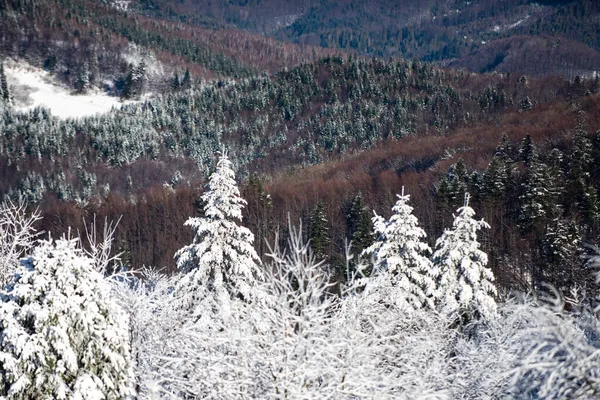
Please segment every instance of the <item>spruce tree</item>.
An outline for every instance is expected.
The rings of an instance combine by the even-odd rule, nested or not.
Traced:
[[[328,222],[325,216],[324,208],[324,204],[322,201],[318,201],[312,213],[310,220],[310,227],[309,238],[311,247],[316,258],[321,259],[326,256],[326,249],[330,242]]]
[[[508,175],[507,164],[500,156],[494,156],[490,162],[483,176],[483,197],[493,200],[501,200],[505,195],[507,189],[509,176]]]
[[[510,154],[511,150],[509,140],[507,135],[503,134],[502,138],[497,146],[493,157],[483,175],[482,192],[482,197],[488,198],[494,200],[501,200],[506,196],[508,191],[512,189],[511,180],[511,170],[513,161]]]
[[[76,240],[43,241],[16,272],[12,283],[0,291],[0,397],[10,399],[122,399],[133,396],[133,374],[131,361],[127,318],[111,297],[111,287],[102,275],[94,269],[94,261],[77,248]]]
[[[596,190],[592,183],[591,174],[593,163],[592,151],[593,151],[592,143],[587,136],[584,115],[581,113],[573,138],[573,146],[569,161],[568,182],[568,191],[569,195],[573,201],[572,203],[583,218],[587,229],[589,230],[597,224],[599,218],[598,213],[600,207],[598,203],[598,198]]]
[[[436,295],[440,309],[447,314],[473,312],[487,318],[495,314],[496,306],[494,298],[497,292],[494,283],[494,276],[491,270],[486,267],[488,260],[487,254],[480,249],[480,245],[477,239],[477,232],[483,228],[489,228],[488,224],[482,220],[478,221],[474,219],[475,212],[469,205],[469,199],[467,194],[464,206],[457,210],[458,214],[454,220],[452,229],[446,230],[436,243],[436,247],[432,259],[436,269],[437,283]]]
[[[186,88],[186,89],[191,87],[191,76],[190,72],[188,68],[186,68],[181,84],[181,87]]]
[[[433,275],[433,265],[429,259],[431,249],[423,240],[426,236],[425,231],[419,227],[417,218],[413,214],[413,208],[407,204],[410,196],[403,193],[398,196],[398,200],[393,208],[394,213],[382,227],[381,221],[376,221],[375,227],[380,233],[378,241],[365,250],[365,254],[373,256],[374,267],[376,274],[387,274],[392,285],[404,302],[414,309],[418,309],[425,305],[433,306],[432,298],[435,291],[435,285]]]
[[[192,244],[184,246],[175,255],[179,270],[184,274],[178,286],[178,290],[183,301],[183,307],[193,312],[196,317],[209,310],[202,310],[207,305],[199,306],[200,301],[208,300],[218,313],[222,309],[226,313],[231,299],[239,299],[252,302],[259,294],[255,289],[257,281],[262,280],[263,275],[259,268],[261,262],[253,246],[254,236],[248,229],[239,225],[242,219],[242,210],[246,203],[241,197],[235,180],[231,162],[224,152],[219,159],[216,170],[210,177],[205,193],[200,197],[203,204],[203,216],[188,219],[185,224],[193,229],[195,234]]]
[[[352,252],[357,255],[372,244],[374,240],[373,233],[373,226],[367,207],[365,206],[362,194],[359,193],[353,200],[351,204],[350,209],[347,215],[347,232],[352,242]]]
[[[524,231],[530,231],[542,227],[545,223],[551,204],[551,190],[553,177],[549,175],[548,167],[537,160],[537,155],[530,162],[531,167],[528,171],[524,181],[521,186],[521,194],[519,199],[521,204],[520,211],[518,218],[519,227]]]
[[[575,222],[559,218],[555,218],[547,224],[544,234],[541,241],[541,255],[544,262],[540,272],[541,276],[535,277],[536,283],[541,281],[549,283],[558,289],[564,294],[569,294],[569,290],[577,283],[585,282],[585,276],[589,274],[584,270],[583,263],[580,258],[582,243],[580,232]]]
[[[519,160],[523,161],[527,167],[530,167],[533,161],[537,159],[537,150],[529,133],[523,140],[520,147],[519,152]]]
[[[10,95],[7,80],[4,69],[4,65],[0,61],[0,98],[7,104],[10,100]]]

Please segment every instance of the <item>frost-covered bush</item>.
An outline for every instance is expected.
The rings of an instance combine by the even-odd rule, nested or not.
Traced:
[[[173,337],[178,335],[182,323],[173,298],[174,277],[168,277],[155,269],[144,268],[140,275],[124,274],[119,280],[113,280],[113,292],[117,301],[128,317],[128,323],[132,355],[132,361],[138,395],[142,398],[160,398],[161,393],[168,391],[160,385],[168,386],[164,378],[165,372],[162,367],[164,359],[164,350],[168,348]]]
[[[596,316],[589,314],[572,315],[556,308],[541,304],[532,297],[518,300],[513,299],[499,306],[497,317],[488,321],[474,320],[465,329],[468,334],[458,335],[453,350],[454,356],[448,360],[452,398],[479,399],[483,398],[583,399],[599,398],[600,392],[600,324]]]
[[[40,242],[17,270],[13,281],[0,292],[0,393],[8,399],[122,399],[132,394],[132,374],[126,316],[112,300],[110,284],[94,269],[94,261],[77,248],[77,241],[61,239],[55,242],[51,240]]]
[[[28,215],[25,203],[14,203],[10,201],[0,204],[0,288],[4,286],[13,275],[15,270],[19,266],[20,259],[23,255],[33,244],[36,233],[33,226],[40,218],[39,211]]]

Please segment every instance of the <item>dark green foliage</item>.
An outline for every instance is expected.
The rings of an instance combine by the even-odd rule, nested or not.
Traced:
[[[509,166],[506,161],[499,156],[494,155],[488,167],[484,173],[483,178],[482,197],[494,200],[500,200],[505,195],[509,179],[508,170]]]
[[[90,75],[87,64],[88,63],[84,62],[77,68],[77,74],[76,78],[75,87],[79,93],[83,93],[87,91],[90,86]]]
[[[122,83],[122,96],[127,99],[138,98],[142,94],[143,94],[146,82],[146,63],[142,60],[139,65],[128,64],[126,73]]]
[[[352,243],[351,251],[355,258],[365,249],[373,243],[374,239],[373,234],[372,213],[365,204],[361,193],[359,193],[352,201],[347,216],[347,237],[351,239]]]
[[[328,248],[330,241],[328,222],[325,215],[325,207],[323,202],[319,201],[312,212],[310,219],[310,224],[309,237],[311,248],[316,259],[319,260],[324,259],[328,254]]]
[[[530,135],[528,133],[523,140],[520,147],[519,152],[519,160],[524,162],[527,167],[531,167],[533,161],[537,159],[537,150]]]
[[[569,158],[567,178],[567,185],[569,197],[571,201],[570,206],[579,212],[586,222],[586,229],[597,224],[599,208],[597,192],[592,183],[592,164],[594,160],[592,154],[593,149],[591,141],[585,128],[585,117],[583,114],[579,116],[579,120],[573,136],[573,142],[572,151]]]
[[[1,100],[6,103],[10,101],[10,94],[4,69],[4,66],[2,62],[0,62],[0,100]]]
[[[590,280],[588,274],[584,267],[580,256],[582,252],[582,242],[579,230],[575,222],[557,218],[548,222],[541,241],[541,250],[542,266],[540,272],[540,276],[535,277],[536,283],[543,282],[548,283],[553,285],[562,292],[566,294],[578,284],[580,285],[585,282]]]
[[[184,88],[188,88],[191,86],[192,82],[191,75],[189,69],[186,68],[181,84],[182,87]]]
[[[472,182],[471,177],[462,159],[458,159],[456,163],[450,166],[445,176],[440,181],[437,186],[437,199],[450,210],[456,209],[464,201],[465,195],[469,190]]]
[[[520,198],[521,206],[521,211],[519,217],[519,226],[524,231],[529,231],[537,229],[545,223],[546,219],[549,215],[549,209],[552,205],[549,187],[549,182],[552,178],[549,173],[548,167],[535,158],[530,161],[531,165],[526,172],[524,180],[521,185],[521,194]]]

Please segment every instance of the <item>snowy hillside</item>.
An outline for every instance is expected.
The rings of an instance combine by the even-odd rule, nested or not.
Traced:
[[[75,94],[61,86],[53,75],[42,69],[34,67],[23,61],[7,61],[5,69],[9,84],[12,89],[14,101],[14,106],[17,110],[24,111],[42,106],[48,108],[53,115],[63,119],[70,118],[78,118],[106,113],[115,108],[120,108],[123,103],[119,98],[110,96],[97,89],[87,94]]]

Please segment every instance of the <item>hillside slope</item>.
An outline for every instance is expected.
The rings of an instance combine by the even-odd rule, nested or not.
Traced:
[[[503,72],[524,72],[536,74],[559,73],[567,77],[574,69],[586,74],[592,69],[576,55],[595,58],[600,48],[600,3],[592,0],[488,0],[466,1],[405,0],[401,1],[377,0],[259,1],[243,1],[213,2],[206,0],[187,2],[169,0],[131,1],[132,9],[144,14],[167,19],[179,19],[202,24],[209,20],[216,26],[231,26],[274,37],[285,41],[352,50],[362,54],[385,57],[390,56],[431,61],[457,60],[458,64],[478,72],[483,68],[477,61],[477,52],[490,46],[497,47],[506,41],[491,45],[495,40],[524,36],[551,36],[553,41],[561,39],[576,42],[577,52],[570,52],[568,45],[555,55],[557,66],[566,61],[567,67],[546,69],[542,66],[536,68],[533,63],[523,70],[521,65],[504,64]],[[530,46],[528,50],[535,60],[544,55],[545,49]],[[596,51],[585,52],[586,46]]]

